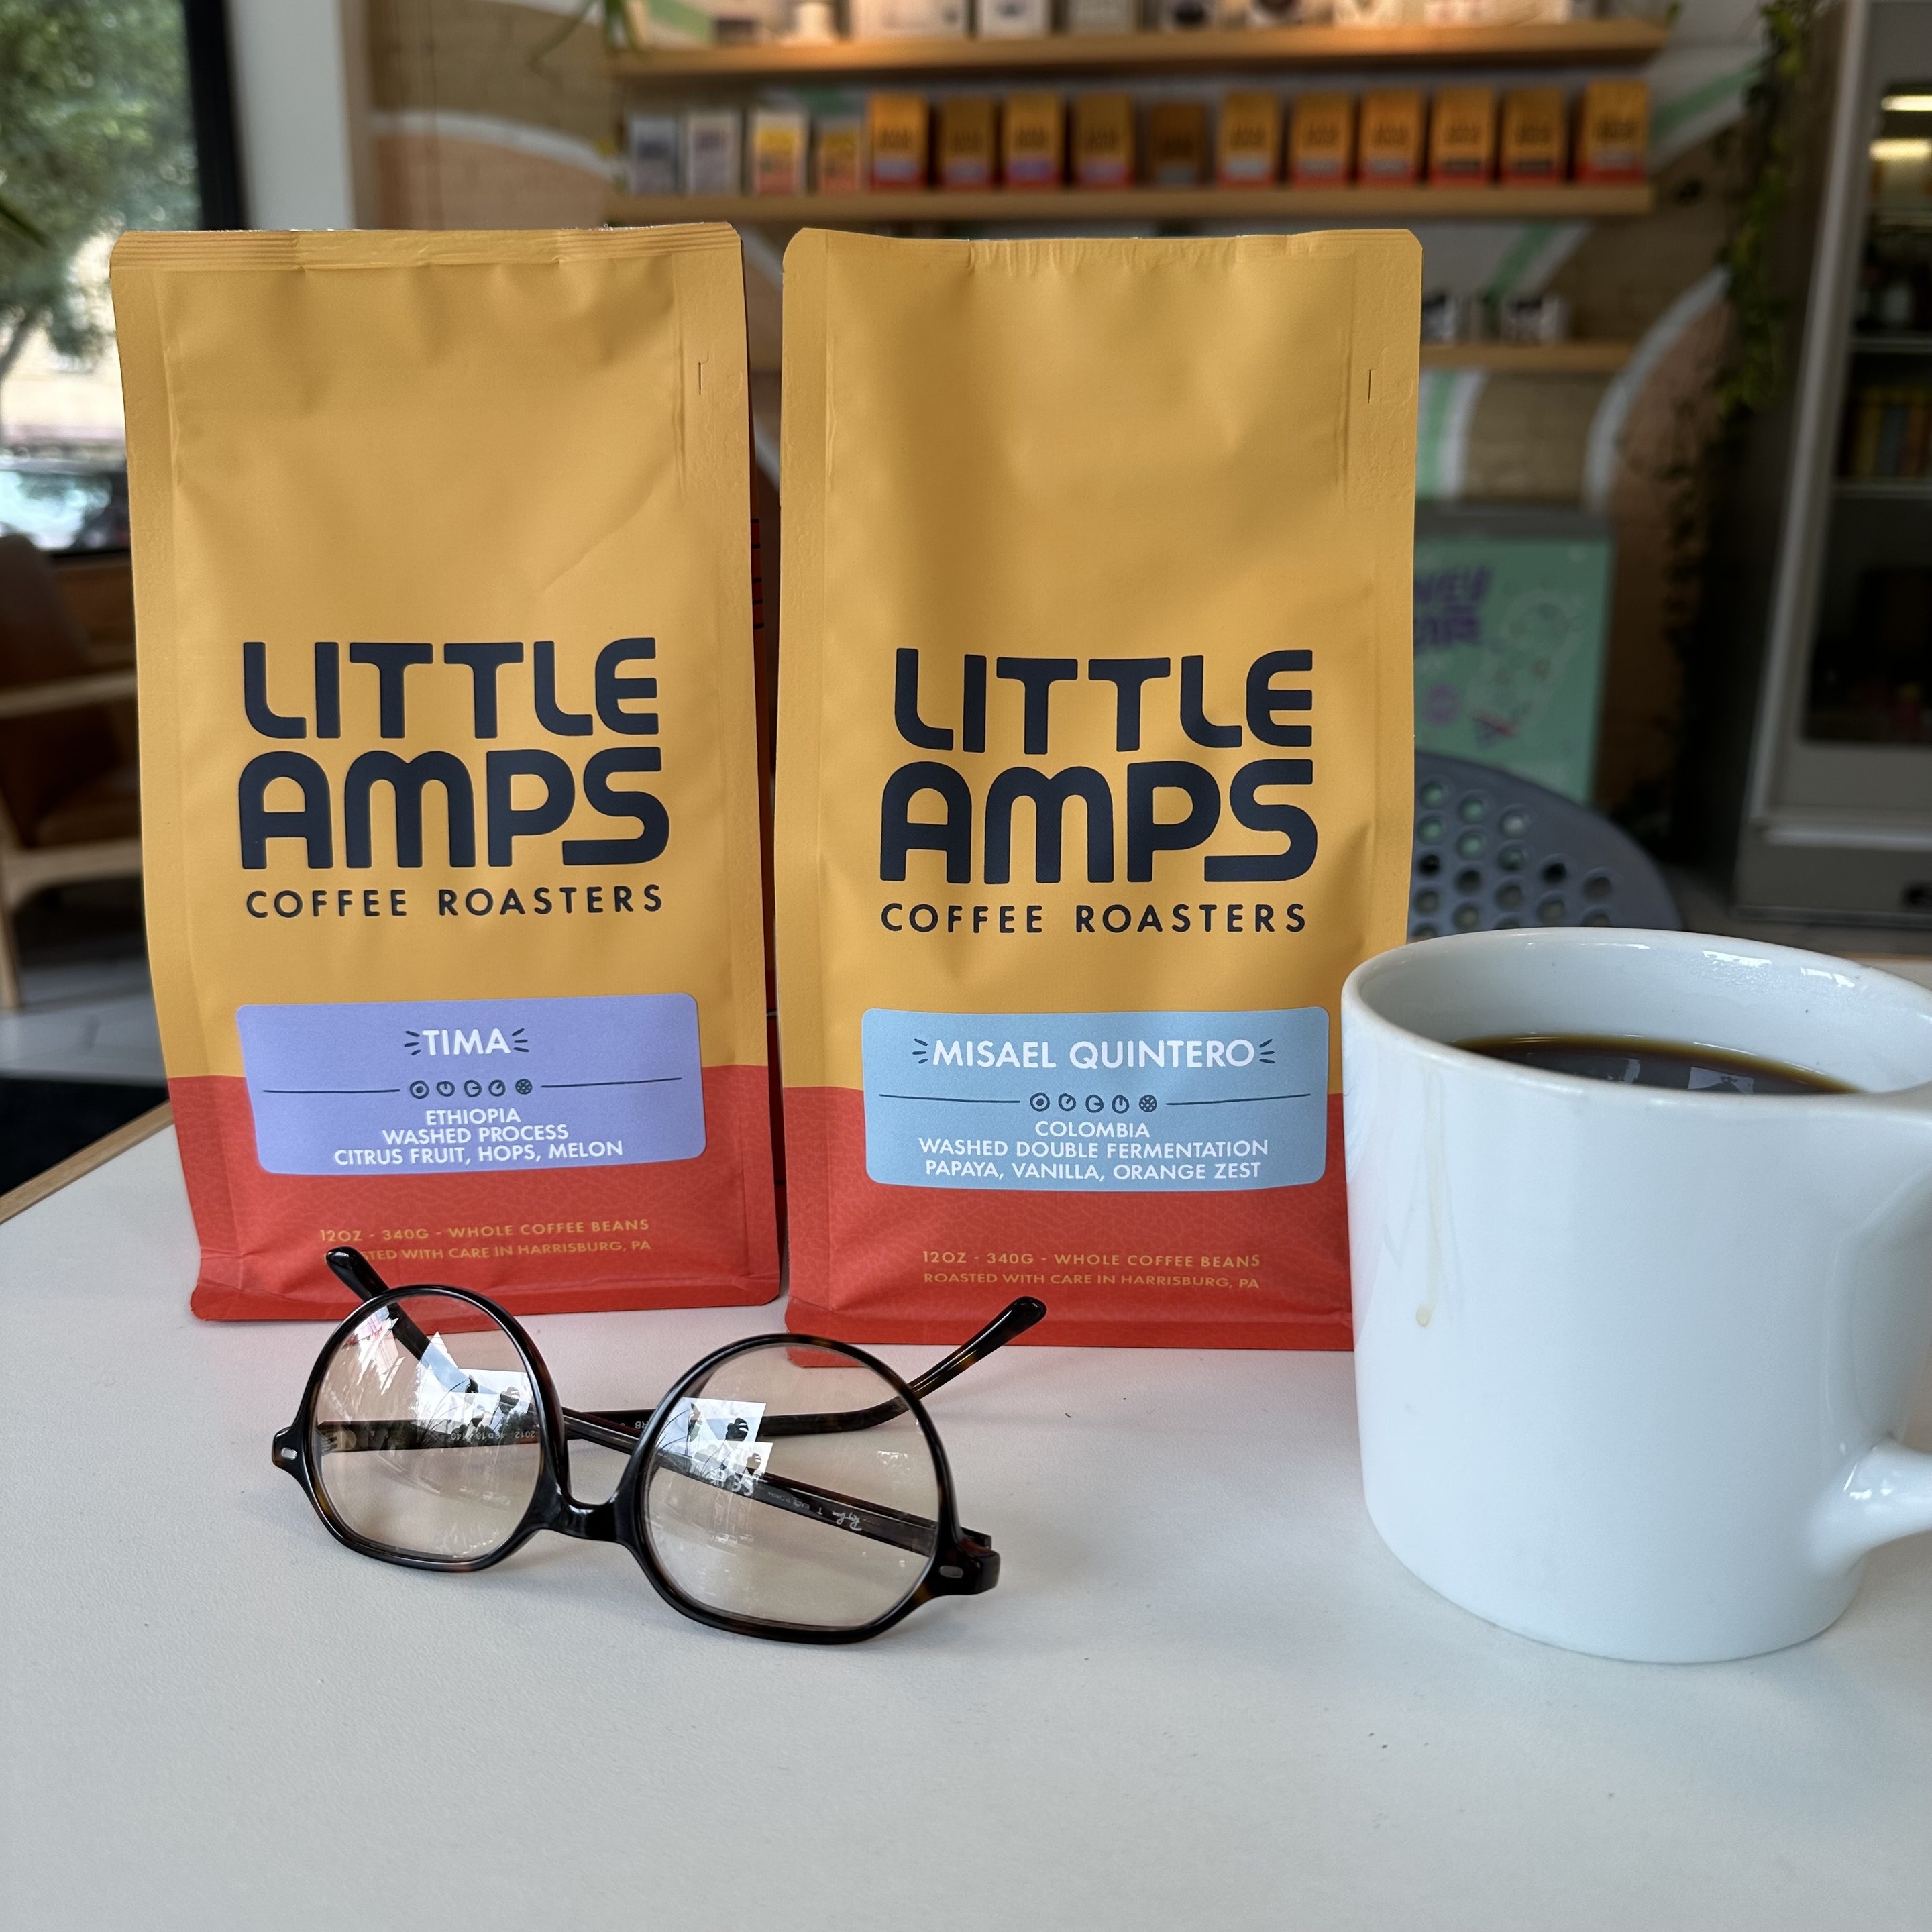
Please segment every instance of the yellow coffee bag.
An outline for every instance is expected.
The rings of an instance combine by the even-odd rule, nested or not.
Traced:
[[[953,189],[984,189],[994,184],[998,159],[997,103],[989,97],[965,95],[949,98],[940,104],[938,119],[937,172],[940,186]]]
[[[1423,95],[1415,89],[1372,90],[1363,96],[1359,119],[1358,175],[1363,186],[1413,186],[1420,178],[1424,152],[1425,112]]]
[[[1147,119],[1147,176],[1150,185],[1167,188],[1190,188],[1200,184],[1208,161],[1208,110],[1202,102],[1188,100],[1157,100],[1149,105]]]
[[[1498,152],[1498,176],[1507,185],[1558,183],[1566,177],[1568,160],[1568,130],[1564,97],[1559,88],[1532,88],[1510,91],[1503,98]]]
[[[1276,180],[1281,144],[1280,104],[1274,95],[1263,92],[1229,93],[1222,100],[1217,129],[1216,175],[1218,182],[1223,187],[1267,186]]]
[[[128,235],[113,251],[112,283],[126,400],[136,602],[148,946],[181,1154],[203,1253],[194,1308],[211,1317],[335,1316],[346,1305],[322,1252],[351,1242],[394,1280],[453,1280],[527,1310],[764,1301],[778,1286],[766,1052],[752,627],[745,326],[738,240],[728,226],[584,232]]]
[[[1584,183],[1616,184],[1640,182],[1646,177],[1648,160],[1648,100],[1647,84],[1642,80],[1595,80],[1586,84],[1578,105],[1575,178]]]
[[[1300,97],[1294,101],[1291,124],[1289,173],[1292,184],[1299,186],[1337,184],[1348,182],[1352,172],[1354,125],[1354,98],[1345,94],[1309,94]]]
[[[1028,93],[1010,95],[1005,100],[1002,124],[1002,171],[1005,186],[1013,188],[1054,188],[1060,185],[1064,172],[1065,122],[1064,105],[1056,94]]]
[[[1120,93],[1090,93],[1076,97],[1072,112],[1072,175],[1078,186],[1092,188],[1113,188],[1131,186],[1135,174],[1135,112],[1132,96]]]
[[[1130,1345],[1347,1347],[1350,1336],[1336,999],[1351,968],[1402,938],[1410,863],[1412,506],[1421,256],[1406,232],[1131,241],[903,242],[807,230],[788,250],[783,462],[786,494],[776,877],[794,1323],[856,1339],[943,1339],[1019,1291],[1048,1301],[1049,1339]]]
[[[1490,180],[1495,164],[1496,110],[1495,90],[1486,87],[1454,87],[1439,89],[1434,98],[1430,126],[1429,178],[1439,184],[1478,184]]]
[[[922,188],[927,182],[929,137],[929,110],[922,96],[880,93],[868,97],[867,126],[873,187],[884,189]]]

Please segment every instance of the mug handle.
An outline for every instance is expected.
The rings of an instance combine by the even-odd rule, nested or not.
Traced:
[[[1840,1574],[1868,1552],[1885,1544],[1932,1530],[1932,1456],[1908,1448],[1894,1438],[1887,1436],[1856,1459],[1817,1504],[1809,1526],[1810,1556],[1818,1568],[1828,1574]],[[1872,1096],[1870,1104],[1879,1116],[1908,1119],[1922,1130],[1932,1124],[1932,1083]]]
[[[1819,1567],[1831,1574],[1842,1572],[1870,1550],[1888,1542],[1932,1530],[1932,1456],[1907,1448],[1893,1438],[1880,1442],[1856,1462],[1840,1484],[1822,1499],[1810,1524],[1810,1553]]]

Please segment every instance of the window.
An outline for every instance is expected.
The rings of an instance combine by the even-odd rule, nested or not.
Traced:
[[[209,219],[238,224],[225,27],[219,0],[0,0],[0,531],[21,530],[49,550],[116,549],[128,543],[124,433],[106,263],[115,238],[126,227],[192,228]]]

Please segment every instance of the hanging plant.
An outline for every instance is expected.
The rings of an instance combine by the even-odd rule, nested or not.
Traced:
[[[582,0],[582,3],[566,16],[560,27],[550,34],[530,57],[530,65],[536,68],[580,26],[594,17],[598,20],[607,44],[615,50],[633,44],[625,0]]]
[[[1735,479],[1750,418],[1774,400],[1786,377],[1791,304],[1778,288],[1779,248],[1798,164],[1801,116],[1815,77],[1813,52],[1825,0],[1762,0],[1759,9],[1762,53],[1738,123],[1715,143],[1731,182],[1731,218],[1716,258],[1726,277],[1730,330],[1702,423],[1685,425],[1687,446],[1658,479],[1664,490],[1667,520],[1660,623],[1684,676],[1684,712],[1670,721],[1680,754],[1701,737],[1688,718],[1732,701],[1716,662],[1706,656],[1706,574],[1714,518]],[[1675,848],[1681,766],[1673,778],[1648,785],[1616,814],[1651,848],[1667,853]]]
[[[1798,104],[1808,76],[1808,56],[1823,0],[1766,0],[1759,12],[1766,46],[1758,75],[1747,94],[1740,136],[1742,188],[1734,227],[1720,254],[1736,323],[1732,351],[1716,393],[1720,422],[1726,431],[1733,430],[1744,416],[1762,410],[1774,398],[1783,377],[1789,303],[1776,292],[1774,279],[1775,238],[1789,203],[1792,184]]]

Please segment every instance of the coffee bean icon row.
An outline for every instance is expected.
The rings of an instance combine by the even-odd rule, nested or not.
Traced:
[[[1109,1096],[1090,1094],[1082,1096],[1064,1092],[1057,1096],[1040,1091],[1030,1096],[1030,1106],[1036,1114],[1049,1112],[1057,1105],[1060,1111],[1069,1113],[1082,1111],[1094,1115],[1110,1111],[1117,1114],[1126,1114],[1136,1103],[1142,1112],[1156,1112],[1159,1104],[1156,1096],[1148,1094],[1139,1096],[1137,1102],[1130,1102],[1127,1096],[1117,1094]]]
[[[508,1090],[505,1080],[496,1078],[486,1083],[473,1078],[460,1082],[460,1092],[467,1098],[502,1097]],[[425,1100],[433,1093],[442,1098],[454,1098],[458,1090],[458,1082],[445,1079],[433,1084],[419,1079],[411,1083],[409,1091],[412,1098]],[[514,1091],[521,1096],[532,1092],[532,1082],[527,1078],[518,1078],[514,1084]]]

